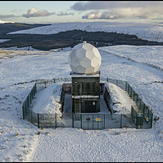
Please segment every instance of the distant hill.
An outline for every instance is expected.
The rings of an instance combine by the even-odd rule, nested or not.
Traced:
[[[0,38],[2,34],[3,35],[6,35],[7,33],[16,31],[28,29],[42,26],[48,25],[50,24],[32,24],[18,23],[5,23],[1,24],[0,22]]]
[[[83,42],[81,41],[86,41],[97,47],[107,46],[120,45],[139,45],[137,46],[146,45],[163,45],[163,42],[152,41],[146,40],[139,38],[135,35],[119,33],[115,32],[93,31],[89,32],[85,30],[76,30],[78,29],[71,30],[67,30],[66,32],[66,26],[64,31],[53,34],[41,34],[41,30],[39,34],[7,34],[7,33],[20,30],[33,28],[43,26],[45,26],[45,24],[31,24],[11,23],[7,23],[5,24],[0,24],[0,39],[9,39],[11,40],[1,43],[0,44],[0,48],[4,48],[13,47],[17,46],[17,48],[30,46],[36,49],[43,50],[48,50],[67,47],[73,47],[79,43]]]

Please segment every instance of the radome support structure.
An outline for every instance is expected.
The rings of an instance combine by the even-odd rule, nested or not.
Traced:
[[[73,48],[68,57],[68,61],[72,71],[70,74],[72,78],[72,112],[77,113],[91,113],[100,112],[100,71],[98,71],[99,68],[101,64],[101,56],[97,48],[92,45],[91,44],[84,41],[84,42],[77,45]]]

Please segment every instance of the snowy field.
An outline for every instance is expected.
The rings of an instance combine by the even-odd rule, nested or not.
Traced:
[[[114,32],[128,34],[135,35],[139,38],[151,41],[163,42],[163,24],[153,23],[125,23],[105,22],[84,22],[82,23],[76,22],[72,23],[63,23],[48,25],[49,26],[38,27],[30,29],[7,33],[10,34],[54,34],[58,33],[62,31],[75,30],[73,29],[81,30],[85,30],[89,32],[99,31],[110,32]],[[65,28],[66,26],[66,30]]]
[[[22,104],[31,90],[35,80],[40,79],[65,78],[70,78],[70,72],[71,70],[68,64],[68,56],[70,52],[70,47],[61,51],[15,51],[1,50],[0,53],[0,134],[0,162],[33,161],[69,162],[70,161],[76,162],[77,161],[84,162],[125,161],[147,161],[151,162],[156,161],[163,162],[163,75],[163,71],[148,65],[152,64],[158,67],[162,68],[163,62],[163,47],[159,46],[122,46],[116,46],[104,47],[98,48],[102,58],[102,63],[100,69],[101,73],[101,77],[107,77],[115,79],[126,80],[139,95],[142,100],[154,111],[154,118],[159,116],[159,120],[153,122],[153,129],[128,129],[124,128],[120,129],[90,130],[85,130],[73,128],[39,129],[25,120],[22,120]]]

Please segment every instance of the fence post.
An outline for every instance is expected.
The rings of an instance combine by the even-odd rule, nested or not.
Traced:
[[[137,106],[138,99],[138,95],[136,93],[136,102],[135,100],[136,104]]]
[[[36,86],[35,87],[36,84],[36,82],[34,86],[33,89],[33,96],[35,96]]]
[[[25,115],[24,108],[24,103],[22,107],[23,119],[25,119]]]
[[[74,129],[74,113],[72,113],[72,126]]]
[[[37,93],[37,89],[36,84],[35,82],[35,93]],[[35,94],[34,93],[34,95],[35,95]]]
[[[27,96],[27,107],[29,107],[29,96]]]
[[[55,77],[54,79],[54,84],[55,82]]]
[[[27,98],[25,101],[25,115],[27,112]]]
[[[125,91],[127,91],[127,80],[125,86]]]
[[[33,89],[32,87],[31,93],[31,97],[33,100]]]
[[[45,82],[45,89],[46,87],[46,80]]]
[[[133,100],[133,91],[134,91],[132,87],[131,88],[131,97]]]
[[[121,115],[120,126],[121,129],[122,127],[122,113]]]
[[[29,102],[31,105],[31,91],[29,94]]]
[[[149,119],[149,107],[148,109],[148,121]]]
[[[35,83],[32,89],[32,100],[34,96],[34,91]]]
[[[31,122],[33,125],[32,113],[32,109],[31,112]]]
[[[26,104],[27,106],[26,99],[24,103],[25,103],[25,111],[24,109],[25,113],[26,115],[26,106],[27,108]]]
[[[55,128],[57,128],[57,113],[55,113]]]
[[[135,91],[133,89],[133,93],[132,98],[134,102],[135,99]]]
[[[28,108],[30,105],[30,93],[28,96]]]
[[[82,114],[80,114],[81,124],[81,130],[82,128]]]
[[[127,91],[129,95],[129,83],[127,86]]]
[[[105,128],[105,113],[104,115],[104,130]]]
[[[131,116],[133,120],[133,106],[131,104]]]
[[[134,89],[133,91],[132,96],[133,101],[134,101],[135,93]]]
[[[30,103],[32,103],[32,90],[30,93]]]
[[[37,114],[38,126],[38,128],[40,128],[39,123],[39,114]]]
[[[92,127],[94,130],[94,114],[92,114],[93,124],[92,122]]]
[[[141,111],[141,99],[139,97],[139,107]]]
[[[118,80],[116,80],[116,84],[118,87]]]
[[[143,115],[145,111],[145,103],[143,106]]]
[[[136,115],[136,122],[135,126],[136,124],[136,129],[138,129],[138,125],[137,118],[138,120],[137,116],[137,112]]]
[[[151,121],[150,128],[152,128],[153,117],[153,113],[151,113]]]

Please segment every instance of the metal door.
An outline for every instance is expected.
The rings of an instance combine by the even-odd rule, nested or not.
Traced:
[[[104,115],[102,114],[81,114],[82,118],[81,119],[81,128],[84,129],[88,130],[91,129],[89,130],[94,129],[103,129],[105,128],[104,123]]]
[[[85,113],[91,113],[96,112],[96,101],[85,101]]]

